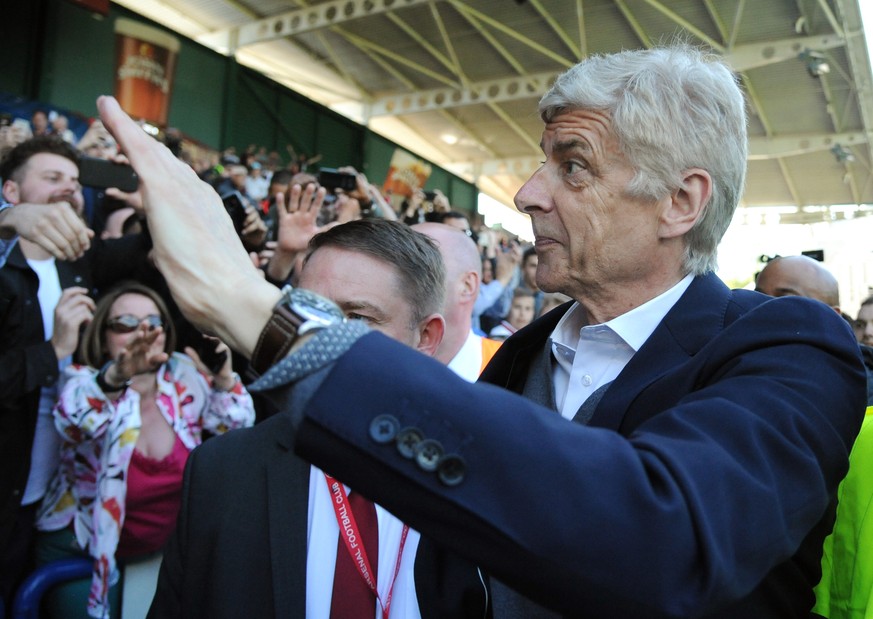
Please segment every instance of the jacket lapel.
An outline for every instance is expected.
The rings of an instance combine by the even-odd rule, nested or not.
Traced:
[[[592,417],[590,425],[619,431],[628,410],[646,388],[690,359],[723,328],[727,305],[731,297],[730,290],[712,273],[695,278],[689,287],[604,394]]]
[[[268,518],[274,602],[276,617],[305,617],[307,527],[310,465],[293,454],[291,447],[292,428],[284,420],[277,426],[275,434],[276,446],[271,448],[272,453],[266,459]]]

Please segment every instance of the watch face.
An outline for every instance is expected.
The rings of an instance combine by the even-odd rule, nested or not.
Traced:
[[[310,291],[295,288],[290,291],[288,298],[290,309],[304,321],[304,326],[311,328],[315,326],[328,326],[342,321],[344,317],[338,306],[333,302]],[[307,329],[301,328],[300,333],[304,332]]]

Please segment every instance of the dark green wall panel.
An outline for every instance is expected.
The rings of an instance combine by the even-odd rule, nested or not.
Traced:
[[[88,116],[96,116],[96,99],[100,94],[114,94],[115,40],[113,24],[119,13],[112,9],[108,18],[95,18],[91,13],[66,2],[53,2],[47,17],[43,68],[37,98],[77,111]]]
[[[252,143],[278,152],[286,162],[289,156],[285,145],[291,144],[296,152],[323,156],[318,165],[329,167],[352,165],[365,172],[373,184],[383,184],[396,144],[280,85],[178,34],[181,43],[168,122],[195,140],[216,149],[234,145],[240,152]],[[100,18],[65,0],[35,0],[12,3],[0,27],[6,57],[11,60],[0,74],[0,90],[94,117],[96,96],[114,91],[115,48],[114,20],[125,16],[166,31],[163,27],[114,4],[108,17]],[[464,210],[475,209],[476,187],[436,165],[425,188],[445,191],[455,207]]]
[[[318,109],[309,102],[301,99],[286,91],[279,99],[279,105],[278,116],[281,121],[280,132],[282,148],[282,156],[286,155],[284,149],[286,144],[291,144],[295,152],[311,156],[318,151],[316,144],[316,136]]]
[[[217,147],[221,141],[221,128],[224,114],[223,101],[226,87],[225,68],[228,60],[206,48],[182,38],[182,44],[179,55],[173,93],[169,111],[169,124],[182,129],[186,135],[206,145]]]
[[[322,159],[318,164],[328,167],[337,167],[349,164],[357,169],[362,169],[362,153],[364,128],[332,115],[319,115],[317,126],[317,141],[318,153],[322,155]]]

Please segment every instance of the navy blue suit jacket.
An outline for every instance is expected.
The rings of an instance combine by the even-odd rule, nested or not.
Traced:
[[[697,278],[605,393],[587,427],[491,384],[465,384],[444,367],[376,333],[363,337],[338,361],[307,404],[295,433],[295,451],[383,505],[416,529],[464,555],[532,599],[568,615],[599,617],[805,617],[812,605],[811,589],[818,579],[821,541],[829,529],[828,513],[865,408],[865,377],[856,342],[846,323],[823,303],[800,298],[772,299],[750,291],[729,291],[714,274]],[[557,318],[553,313],[508,339],[486,372],[487,379],[520,391],[531,355],[540,351]],[[401,428],[417,428],[428,441],[421,459],[391,440],[388,419]],[[278,390],[277,398],[294,396],[294,390]]]

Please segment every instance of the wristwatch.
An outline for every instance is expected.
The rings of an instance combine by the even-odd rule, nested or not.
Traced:
[[[106,378],[106,374],[111,365],[116,362],[113,360],[109,360],[101,367],[96,376],[96,382],[99,388],[105,393],[121,391],[127,388],[132,384],[132,380],[130,379],[125,380],[121,385],[114,385],[109,383]]]
[[[286,356],[299,336],[320,329],[345,321],[343,313],[335,303],[308,290],[300,289],[287,285],[282,290],[282,297],[273,309],[271,316],[259,337],[250,362],[252,369],[260,375]]]

